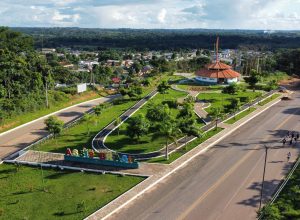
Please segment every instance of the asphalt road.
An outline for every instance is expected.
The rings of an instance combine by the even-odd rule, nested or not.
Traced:
[[[278,186],[279,182],[288,171],[299,153],[300,143],[295,147],[287,146],[283,148],[279,142],[287,132],[289,130],[300,131],[300,110],[299,106],[300,102],[300,93],[296,93],[293,100],[289,101],[282,101],[275,105],[240,128],[224,139],[205,153],[197,157],[186,166],[175,173],[159,184],[150,191],[139,198],[111,217],[111,219],[149,219],[153,220],[184,219],[211,220],[209,219],[240,220],[256,219],[256,211],[258,210],[264,158],[264,150],[263,145],[265,144],[271,147],[268,154],[263,202],[270,198]],[[289,163],[286,156],[289,151],[293,154]]]
[[[0,136],[0,160],[17,151],[26,147],[32,143],[45,136],[49,134],[45,129],[44,123],[45,117],[32,123]],[[76,106],[60,111],[56,115],[62,120],[66,123],[72,121],[77,118],[81,116],[86,112],[88,112],[92,108],[102,102],[110,101],[119,95],[113,95],[115,96],[106,97],[76,105]]]
[[[111,123],[97,134],[94,138],[93,143],[93,147],[97,149],[97,150],[104,149],[106,148],[104,144],[105,138],[109,135],[111,131],[115,129],[116,125],[115,127],[114,123]],[[120,120],[122,121],[126,121],[130,116],[131,115],[140,108],[150,99],[155,95],[158,93],[156,92],[158,91],[154,90],[135,104],[134,106],[126,111],[120,116]],[[129,154],[134,156],[143,158],[147,154]]]

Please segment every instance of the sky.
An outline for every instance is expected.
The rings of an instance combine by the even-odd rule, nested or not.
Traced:
[[[193,28],[224,29],[249,29],[272,30],[300,30],[300,0],[142,0],[39,0],[0,0],[0,26],[23,27],[73,27],[96,28],[164,28],[172,29]]]

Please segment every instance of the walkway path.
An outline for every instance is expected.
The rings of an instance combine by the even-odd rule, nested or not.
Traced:
[[[123,113],[120,117],[121,123],[117,125],[114,125],[115,121],[114,121],[108,125],[108,126],[103,129],[94,137],[92,142],[92,146],[95,150],[99,150],[104,149],[110,150],[110,149],[106,147],[104,143],[107,136],[117,128],[139,109],[158,93],[155,89],[154,91],[153,91],[138,102],[132,107]],[[126,155],[131,155],[135,157],[135,158],[140,157],[152,157],[156,155],[156,154],[148,153],[150,154],[128,154]]]

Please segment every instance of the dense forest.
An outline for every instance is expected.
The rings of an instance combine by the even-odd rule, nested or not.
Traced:
[[[0,125],[4,119],[13,117],[15,115],[19,115],[26,112],[32,112],[44,108],[48,105],[55,105],[55,103],[65,101],[68,99],[68,91],[64,91],[54,90],[55,82],[68,82],[72,83],[79,82],[83,76],[73,74],[59,66],[54,64],[50,65],[46,57],[40,54],[34,50],[32,38],[21,33],[13,31],[7,28],[0,28]]]
[[[212,49],[216,39],[216,35],[221,37],[221,48],[235,49],[240,47],[244,47],[254,49],[268,50],[278,48],[295,48],[299,47],[300,41],[300,31],[281,31],[273,32],[246,30],[228,30],[186,29],[177,30],[169,29],[106,29],[68,28],[13,28],[16,30],[34,37],[36,47],[66,47],[89,50],[111,48],[127,48],[139,50],[176,50],[190,48],[201,48]]]

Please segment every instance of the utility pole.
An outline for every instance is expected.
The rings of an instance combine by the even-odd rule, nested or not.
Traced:
[[[93,83],[93,86],[95,86],[95,79],[93,71],[93,65],[91,64],[89,65],[90,75],[90,87]]]
[[[46,98],[46,107],[49,108],[48,94],[48,86],[47,77],[46,79],[45,88],[46,92],[45,90]]]
[[[265,158],[264,162],[263,177],[261,187],[260,197],[260,201],[259,210],[261,210],[262,200],[264,185],[265,173],[266,167],[267,157],[269,146],[268,148],[265,144],[264,146],[265,150]]]
[[[259,64],[260,58],[258,56],[257,63],[257,73],[259,73]]]

